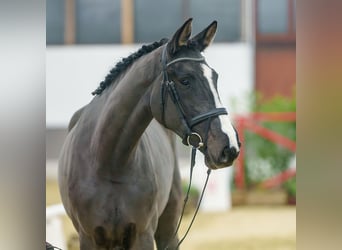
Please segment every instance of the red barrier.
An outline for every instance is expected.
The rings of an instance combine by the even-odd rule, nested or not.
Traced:
[[[294,112],[280,112],[282,113],[276,112],[270,112],[266,113],[258,112],[254,112],[256,113],[251,113],[247,118],[247,119],[255,121],[275,121],[273,122],[282,121],[295,121],[296,119],[296,113]]]
[[[296,174],[296,169],[294,168],[290,168],[271,178],[262,182],[260,185],[261,187],[266,188],[272,188],[277,186],[291,178],[295,176]]]
[[[242,145],[239,156],[236,163],[235,179],[235,183],[237,188],[241,189],[245,188],[245,184],[244,161],[245,154],[244,145],[245,141],[244,134],[245,130],[251,131],[266,139],[278,144],[294,152],[296,151],[296,142],[291,140],[284,136],[267,128],[261,126],[258,122],[263,121],[281,122],[288,121],[296,121],[296,112],[276,113],[252,113],[248,115],[244,116],[239,115],[235,117],[236,128],[238,132]],[[261,183],[261,186],[268,188],[273,187],[279,185],[296,174],[296,169],[289,169],[272,178]]]

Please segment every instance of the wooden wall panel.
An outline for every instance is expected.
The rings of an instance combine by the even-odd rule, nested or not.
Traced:
[[[294,93],[296,80],[296,58],[295,47],[277,47],[265,47],[257,48],[256,53],[256,61],[255,68],[256,66],[255,77],[256,91],[261,92],[263,96],[268,99],[278,94],[279,95],[291,96]]]

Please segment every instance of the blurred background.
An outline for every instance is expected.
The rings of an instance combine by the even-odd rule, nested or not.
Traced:
[[[296,79],[296,4],[294,0],[181,0],[167,1],[145,0],[46,0],[46,207],[46,237],[49,242],[63,249],[78,249],[78,238],[70,221],[65,215],[58,192],[57,175],[57,165],[59,152],[66,134],[67,125],[73,113],[92,99],[91,93],[103,79],[116,62],[138,49],[143,43],[150,43],[172,35],[188,17],[193,17],[193,35],[201,31],[214,20],[218,20],[218,29],[214,42],[205,53],[206,60],[219,74],[218,88],[221,99],[232,115],[243,145],[238,161],[231,168],[213,171],[198,217],[184,244],[182,249],[296,249],[296,105],[295,93]],[[195,205],[207,171],[199,154],[194,175],[194,185],[191,195]],[[187,184],[189,168],[189,150],[178,141],[179,160],[185,189]],[[180,231],[185,231],[195,207],[190,205]]]

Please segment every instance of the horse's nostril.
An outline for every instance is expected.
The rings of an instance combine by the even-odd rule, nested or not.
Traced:
[[[231,147],[231,148],[228,146],[226,146],[223,151],[222,154],[222,160],[225,161],[231,161],[235,159],[235,157],[236,159],[239,153],[235,147]]]
[[[234,146],[232,149],[231,147],[231,156],[233,159],[237,158],[238,154],[239,156],[239,150],[238,152]]]
[[[223,151],[222,154],[223,157],[229,157],[229,148],[230,147],[226,146]]]

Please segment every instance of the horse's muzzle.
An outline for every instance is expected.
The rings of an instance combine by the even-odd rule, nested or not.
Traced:
[[[222,151],[218,154],[212,155],[207,151],[205,154],[205,162],[209,169],[218,169],[228,167],[232,165],[239,154],[239,150],[234,147],[225,146]]]
[[[232,165],[233,161],[238,157],[239,153],[239,152],[235,147],[231,147],[227,146],[222,150],[222,152],[219,159],[219,165],[228,166]]]

